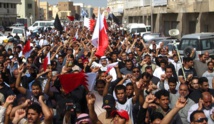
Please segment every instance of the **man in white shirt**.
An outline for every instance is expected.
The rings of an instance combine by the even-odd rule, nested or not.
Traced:
[[[160,63],[160,67],[155,69],[154,73],[152,74],[155,76],[159,78],[160,79],[162,74],[165,74],[165,68],[167,64],[166,60],[161,60]]]
[[[210,62],[207,63],[208,69],[207,71],[203,73],[202,77],[206,77],[208,79],[209,87],[210,88],[214,88],[214,84],[213,86],[212,81],[214,77],[214,72],[213,68],[214,66],[213,65],[214,63],[210,61]]]
[[[187,118],[190,123],[190,116],[193,111],[198,110],[202,110],[207,118],[208,118],[208,124],[213,124],[214,122],[213,120],[214,118],[212,118],[214,113],[213,108],[214,110],[214,104],[212,102],[212,95],[208,92],[203,92],[202,94],[202,98],[200,98],[199,102],[191,106],[188,112],[188,116]]]

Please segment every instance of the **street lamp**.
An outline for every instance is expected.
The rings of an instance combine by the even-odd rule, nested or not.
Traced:
[[[34,16],[30,15],[31,24],[33,24],[33,17]]]

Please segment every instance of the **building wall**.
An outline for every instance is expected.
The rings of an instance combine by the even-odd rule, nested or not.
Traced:
[[[73,2],[69,2],[71,1],[67,2],[58,2],[58,7],[59,11],[72,11],[74,9],[73,6]]]
[[[153,18],[153,31],[155,32],[159,32],[164,35],[168,37],[168,30],[176,28],[177,29],[179,29],[180,33],[180,37],[185,34],[192,33],[205,32],[210,31],[208,32],[213,32],[214,23],[210,20],[214,18],[214,0],[202,0],[204,1],[198,0],[168,0],[165,5],[158,6],[158,5],[153,7],[146,5],[127,7],[124,12],[124,20],[126,20],[128,24],[129,23],[144,23],[148,25],[151,25],[151,14]],[[140,3],[139,2],[140,0],[136,2]]]
[[[39,14],[40,4],[40,0],[35,0],[35,20],[39,20],[39,16],[40,18]]]
[[[45,20],[49,20],[49,3],[47,2],[40,2],[40,8],[42,8],[43,12],[44,13],[40,13],[43,15],[42,19]]]
[[[6,26],[10,26],[12,24],[16,22],[17,17],[17,13],[16,8],[17,8],[17,4],[19,4],[22,2],[19,0],[0,0],[0,25],[2,25],[6,27]]]
[[[80,15],[81,10],[80,6],[74,6],[75,12],[75,14],[79,14]]]
[[[21,4],[17,4],[17,11],[18,17],[23,18],[28,18],[32,19],[31,22],[34,22],[35,20],[35,1],[33,0],[21,0]]]

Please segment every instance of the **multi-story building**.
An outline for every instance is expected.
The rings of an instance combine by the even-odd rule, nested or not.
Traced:
[[[39,16],[40,11],[39,13],[40,7],[40,0],[35,0],[35,20],[39,20],[40,18],[40,14]]]
[[[35,17],[35,0],[21,0],[21,4],[17,4],[17,8],[16,10],[19,18],[26,18],[31,20],[31,24],[32,23],[34,22],[36,18]],[[10,0],[12,1],[14,0]]]
[[[171,29],[178,29],[180,32],[180,36],[184,35],[185,34],[203,32],[214,32],[214,22],[213,24],[214,16],[214,0],[135,0],[131,2],[133,2],[139,3],[129,7],[131,6],[127,6],[130,5],[131,0],[127,0],[126,3],[124,15],[124,20],[125,20],[129,23],[135,22],[144,23],[148,25],[152,25],[153,32],[159,32],[167,36],[169,35],[168,32]]]
[[[43,16],[40,16],[40,19],[43,20],[49,20],[49,3],[47,2],[40,2],[40,6],[41,10],[42,10],[40,14]]]
[[[17,17],[16,6],[17,4],[21,4],[21,1],[19,0],[0,0],[0,25],[7,26],[8,26],[16,22]]]
[[[126,1],[133,1],[131,0],[108,0],[107,2],[107,6],[109,10],[109,12],[114,14],[115,16],[119,18],[121,22],[122,22],[124,11],[124,6]]]
[[[73,2],[69,1],[67,2],[58,2],[58,12],[59,10],[58,14],[60,19],[67,19],[67,16],[74,15],[75,15],[75,10],[73,4]]]

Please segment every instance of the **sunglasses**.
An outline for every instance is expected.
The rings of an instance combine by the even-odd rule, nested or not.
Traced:
[[[133,73],[139,73],[139,71],[133,71]]]
[[[201,121],[201,123],[205,121],[208,122],[208,120],[205,116],[205,118],[200,118],[197,120],[193,122],[196,122],[200,123]]]

